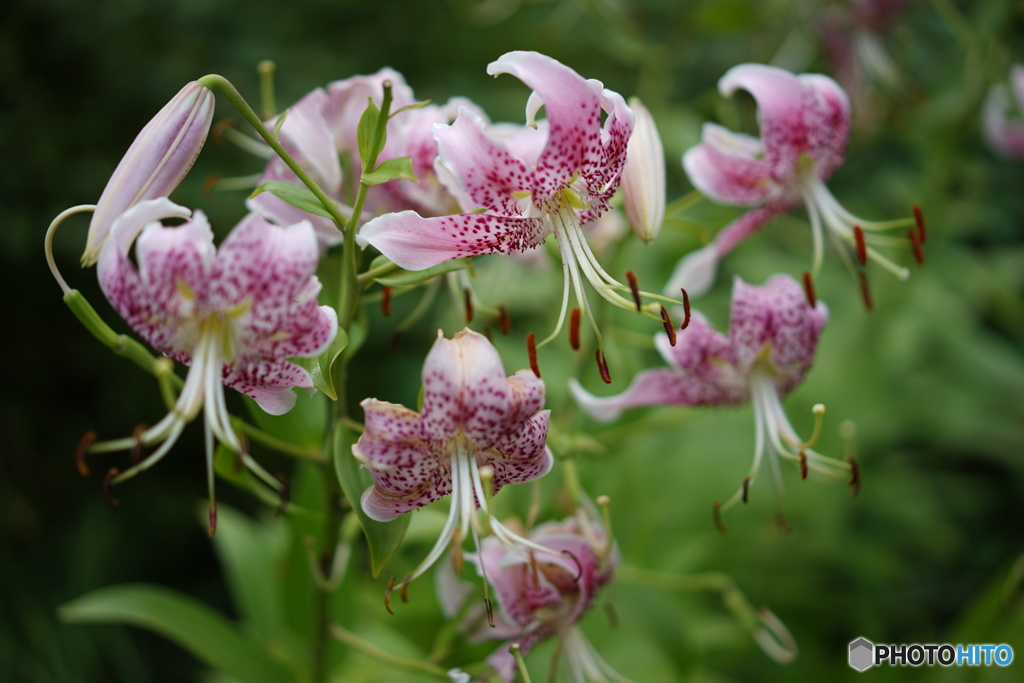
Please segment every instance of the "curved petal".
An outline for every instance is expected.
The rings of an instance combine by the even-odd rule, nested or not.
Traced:
[[[232,366],[224,366],[223,383],[255,400],[263,410],[272,415],[281,415],[291,410],[297,398],[291,388],[299,388],[311,391],[313,387],[312,379],[306,370],[291,362],[283,359],[258,362],[242,362]]]
[[[437,142],[439,159],[460,185],[460,190],[473,204],[472,208],[484,208],[503,216],[520,216],[519,201],[512,194],[522,192],[533,192],[535,183],[535,171],[511,153],[505,143],[490,136],[484,130],[486,123],[480,115],[467,108],[460,108],[458,115],[452,125],[435,125],[433,135]]]
[[[676,296],[680,289],[685,289],[689,297],[694,298],[701,296],[707,292],[713,285],[719,259],[714,243],[712,243],[687,254],[677,263],[664,289],[664,293],[668,296]]]
[[[285,118],[279,136],[281,143],[292,156],[308,171],[315,182],[330,195],[336,195],[340,193],[342,181],[342,173],[338,153],[338,144],[329,126],[325,113],[328,102],[327,92],[318,88],[305,96],[283,114]],[[273,128],[275,120],[267,123],[269,128]]]
[[[361,499],[362,508],[371,519],[383,522],[390,521],[401,515],[429,504],[451,493],[452,487],[450,459],[438,458],[429,453],[424,455],[411,445],[406,452],[424,457],[412,457],[409,464],[385,470],[377,470],[367,467],[376,481],[375,485],[365,491]]]
[[[421,270],[454,258],[493,253],[514,253],[538,246],[547,235],[547,228],[542,218],[515,218],[485,214],[459,214],[448,216],[425,218],[413,211],[403,211],[378,217],[365,224],[356,237],[361,246],[371,245],[401,267],[410,270]]]
[[[522,369],[507,378],[509,388],[511,393],[509,411],[506,424],[511,427],[521,424],[535,415],[544,407],[546,391],[545,383],[530,370]]]
[[[375,439],[394,442],[408,442],[426,439],[426,435],[422,427],[419,414],[402,405],[382,401],[372,398],[366,398],[360,404],[364,411],[364,434],[371,434]],[[391,461],[383,461],[377,464],[386,465],[393,465]]]
[[[771,175],[771,170],[763,157],[764,149],[758,140],[749,136],[733,133],[713,123],[705,123],[702,130],[702,140],[700,144],[687,150],[683,157],[683,167],[691,183],[704,195],[716,202],[730,205],[751,206],[764,203],[780,196],[784,190]]]
[[[191,316],[205,298],[210,268],[216,256],[212,232],[205,215],[197,209],[189,221],[179,226],[169,227],[156,223],[150,224],[139,237],[136,244],[136,253],[139,274],[153,305],[158,309],[182,319]]]
[[[330,126],[338,145],[338,151],[347,151],[353,153],[353,161],[358,169],[360,162],[357,152],[357,133],[358,123],[367,106],[368,100],[372,98],[379,109],[382,103],[384,82],[390,83],[392,91],[392,112],[416,102],[414,96],[403,75],[393,69],[386,67],[371,75],[359,75],[330,83],[327,87],[328,100],[324,107],[324,115]]]
[[[851,116],[849,98],[843,89],[832,79],[826,76],[817,74],[804,74],[797,77],[805,90],[804,125],[807,132],[807,152],[815,161],[815,174],[823,180],[827,180],[836,168],[842,164],[851,126]]]
[[[605,397],[597,397],[586,391],[575,379],[571,380],[570,387],[573,396],[582,409],[594,419],[601,422],[609,422],[615,420],[625,409],[647,406],[673,404],[694,405],[701,403],[697,385],[692,378],[681,372],[671,369],[658,368],[640,372],[635,376],[627,389],[621,394]]]
[[[542,201],[564,187],[576,172],[585,166],[598,163],[596,140],[600,130],[600,98],[589,83],[573,70],[548,56],[536,52],[514,51],[503,55],[487,66],[487,74],[494,76],[505,73],[515,76],[534,91],[544,104],[549,124],[549,134],[547,143],[537,162],[533,192]],[[536,107],[536,98],[532,98],[532,105]],[[532,119],[528,108],[527,117]]]

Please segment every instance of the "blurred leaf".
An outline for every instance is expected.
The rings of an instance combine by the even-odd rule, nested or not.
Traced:
[[[395,179],[402,178],[410,180],[414,182],[419,182],[412,168],[411,157],[400,157],[389,159],[378,165],[374,171],[367,173],[362,173],[361,181],[367,185],[378,185]]]
[[[365,168],[369,160],[375,160],[386,140],[386,131],[378,146],[373,145],[380,116],[380,111],[372,98],[368,98],[368,104],[359,121],[357,129],[357,142],[360,158]]]
[[[298,391],[296,405],[288,412],[282,415],[269,415],[253,400],[247,397],[243,397],[247,405],[254,424],[262,430],[273,436],[291,443],[296,446],[310,450],[321,450],[327,425],[326,396],[319,393],[309,397],[305,391]]]
[[[254,197],[263,192],[269,192],[280,199],[293,206],[308,213],[330,219],[332,215],[322,203],[308,188],[284,181],[278,180],[269,180],[262,183],[255,188],[250,197]]]
[[[334,385],[331,369],[335,361],[348,344],[348,335],[346,331],[339,327],[336,336],[326,350],[317,356],[310,358],[293,357],[289,359],[309,372],[313,380],[314,388],[335,401],[337,400],[337,392]]]
[[[155,586],[138,584],[116,586],[99,589],[66,604],[59,609],[59,617],[67,623],[114,623],[129,624],[149,629],[176,642],[208,665],[248,683],[285,683],[291,679],[281,663],[269,657],[261,645],[241,635],[233,623],[204,604],[190,597]]]
[[[403,515],[393,521],[384,523],[370,519],[363,510],[360,503],[361,495],[365,489],[372,485],[372,477],[361,468],[351,451],[354,440],[352,430],[340,425],[336,432],[333,455],[336,473],[345,496],[350,501],[362,527],[368,543],[370,551],[372,573],[375,579],[402,542],[409,524],[409,515]]]
[[[375,278],[375,281],[383,285],[395,287],[416,285],[429,280],[438,275],[470,268],[472,264],[470,258],[456,258],[420,271],[405,271],[397,274]]]

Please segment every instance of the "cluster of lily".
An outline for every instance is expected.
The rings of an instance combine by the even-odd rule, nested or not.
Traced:
[[[734,283],[729,336],[716,332],[688,303],[712,285],[717,265],[743,238],[803,202],[810,220],[814,247],[812,273],[821,267],[825,231],[866,288],[865,267],[872,261],[904,278],[908,271],[881,254],[879,247],[909,243],[920,261],[926,235],[921,217],[903,238],[882,233],[915,221],[868,222],[851,215],[824,185],[842,161],[851,119],[845,92],[830,78],[750,64],[732,68],[718,84],[724,96],[743,88],[759,102],[760,139],[706,123],[701,144],[685,153],[683,166],[697,190],[719,203],[752,207],[705,247],[683,258],[664,296],[640,291],[632,274],[624,285],[603,269],[587,236],[621,186],[627,215],[638,235],[649,243],[659,231],[665,210],[663,152],[649,112],[549,57],[514,51],[488,65],[489,75],[512,74],[533,90],[526,105],[526,125],[495,124],[472,102],[456,99],[444,105],[418,104],[401,75],[389,70],[339,81],[304,97],[279,118],[267,122],[279,146],[245,138],[247,147],[268,158],[260,183],[315,183],[330,206],[317,213],[281,192],[262,192],[247,200],[248,213],[217,247],[205,215],[168,199],[203,147],[212,120],[214,94],[202,81],[190,83],[142,130],[95,205],[68,210],[94,210],[83,265],[96,265],[101,289],[125,322],[156,351],[189,367],[165,418],[125,439],[83,443],[83,452],[153,451],[124,471],[110,469],[106,484],[118,484],[149,468],[164,456],[203,407],[211,520],[214,529],[213,453],[216,441],[233,450],[264,483],[283,492],[284,485],[251,458],[228,413],[224,385],[251,397],[269,414],[283,414],[296,403],[293,387],[313,391],[312,375],[291,358],[314,357],[326,350],[339,330],[336,309],[318,303],[317,264],[352,229],[356,244],[375,249],[400,268],[419,271],[455,258],[533,251],[553,235],[562,261],[564,283],[558,322],[542,345],[556,339],[568,317],[571,338],[578,341],[580,318],[588,320],[598,340],[597,358],[604,381],[610,381],[584,280],[605,301],[664,323],[654,342],[671,367],[641,372],[620,396],[597,398],[575,383],[571,389],[581,408],[600,420],[614,419],[625,408],[658,404],[718,406],[752,402],[757,442],[751,472],[715,516],[747,497],[764,459],[769,459],[781,491],[778,458],[794,461],[804,478],[810,470],[859,482],[856,463],[827,458],[798,436],[781,408],[781,398],[803,380],[812,362],[828,310],[814,295],[811,272],[801,283],[779,274],[762,286]],[[523,654],[542,639],[557,635],[574,680],[619,680],[575,626],[615,571],[619,558],[608,528],[589,502],[567,520],[526,528],[494,518],[491,499],[503,486],[537,480],[552,468],[545,394],[530,334],[531,367],[506,376],[499,354],[486,337],[467,329],[449,339],[440,333],[423,366],[423,402],[420,412],[372,398],[362,401],[366,425],[351,453],[375,479],[359,501],[367,517],[386,522],[450,495],[450,513],[435,546],[398,588],[421,576],[451,548],[455,566],[472,565],[497,596],[498,614],[462,610],[474,636],[517,643]],[[360,205],[346,206],[346,185],[373,171],[361,167],[360,121],[367,106],[382,107],[387,96],[393,105],[381,159],[408,158],[412,172],[374,186]],[[489,660],[503,681],[515,677],[515,662],[504,645]],[[464,595],[453,580],[443,593],[452,614]],[[686,304],[677,328],[664,304]],[[463,556],[462,543],[472,538],[474,551]]]

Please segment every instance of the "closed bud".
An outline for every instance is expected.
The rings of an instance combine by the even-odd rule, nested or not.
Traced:
[[[138,135],[115,170],[103,191],[98,202],[90,224],[86,248],[82,258],[83,267],[95,264],[114,220],[130,208],[143,201],[169,196],[190,169],[203,146],[212,121],[215,99],[212,91],[195,80],[188,84],[151,119]]]
[[[659,233],[664,219],[666,202],[665,156],[664,149],[651,114],[636,98],[631,98],[629,105],[635,117],[634,128],[627,147],[627,158],[621,181],[627,217],[634,231],[645,243],[650,244]]]

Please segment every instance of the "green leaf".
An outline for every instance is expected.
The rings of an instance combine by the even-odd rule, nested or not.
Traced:
[[[341,424],[336,430],[333,451],[335,470],[344,494],[350,502],[363,530],[369,546],[372,574],[376,579],[385,565],[401,544],[409,524],[409,515],[403,515],[390,522],[380,522],[370,519],[364,512],[360,504],[360,499],[364,490],[373,484],[372,477],[360,467],[351,449],[355,439],[352,431]]]
[[[254,197],[263,192],[269,192],[280,199],[301,210],[322,217],[333,219],[332,214],[323,204],[308,188],[284,181],[278,180],[270,180],[262,183],[255,188],[250,197]]]
[[[402,178],[418,182],[418,179],[413,170],[411,157],[400,157],[389,159],[379,164],[375,170],[371,172],[362,174],[361,181],[367,185],[377,185],[385,183],[398,178]]]
[[[129,624],[149,629],[179,644],[209,666],[248,683],[287,683],[291,678],[284,665],[269,656],[262,645],[243,636],[231,621],[196,599],[156,586],[138,584],[107,587],[91,592],[59,608],[59,617],[67,623],[108,623]]]
[[[303,358],[295,357],[288,359],[304,368],[310,373],[315,388],[333,400],[337,401],[337,394],[334,384],[331,369],[335,361],[348,344],[348,335],[346,331],[339,327],[336,337],[324,352],[312,358]]]
[[[380,113],[379,109],[372,98],[368,98],[368,105],[361,117],[357,129],[357,142],[359,154],[364,167],[368,165],[368,160],[374,160],[379,152],[383,148],[384,140],[380,142],[379,146],[374,145]]]
[[[375,278],[376,283],[394,287],[415,285],[429,280],[438,275],[446,273],[470,268],[472,264],[470,258],[459,258],[450,260],[420,271],[405,271],[390,275]]]

